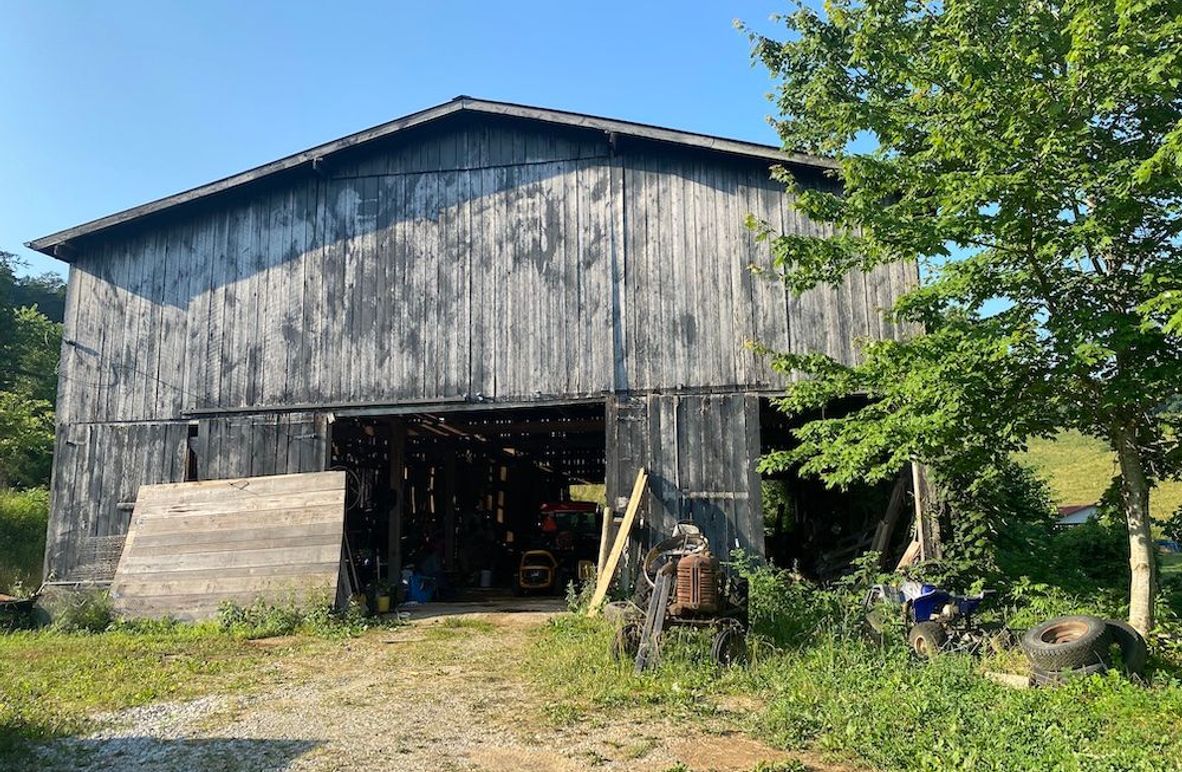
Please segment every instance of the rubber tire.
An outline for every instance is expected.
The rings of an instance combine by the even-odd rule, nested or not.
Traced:
[[[1142,675],[1146,666],[1148,655],[1148,651],[1146,643],[1142,636],[1130,625],[1126,621],[1110,619],[1106,622],[1112,642],[1119,646],[1121,650],[1123,663],[1122,671],[1127,675]]]
[[[712,642],[711,657],[717,667],[728,667],[736,665],[746,665],[749,660],[746,642],[746,632],[742,625],[737,622],[723,625],[715,634]]]
[[[625,662],[634,663],[640,647],[642,632],[641,626],[636,623],[628,623],[617,629],[611,645],[611,655],[614,662],[621,663]]]
[[[1071,678],[1084,677],[1097,674],[1103,675],[1108,669],[1104,663],[1097,663],[1079,668],[1062,670],[1047,670],[1037,667],[1032,668],[1031,682],[1035,686],[1056,686],[1061,685]]]
[[[947,640],[947,632],[937,622],[925,621],[917,624],[911,628],[908,634],[908,642],[913,652],[921,657],[930,658],[937,656]]]
[[[1054,672],[1075,670],[1099,664],[1107,665],[1111,636],[1105,620],[1093,616],[1080,615],[1058,617],[1042,623],[1027,631],[1023,636],[1021,645],[1033,667],[1045,672]],[[1043,636],[1053,633],[1054,628],[1072,626],[1081,629],[1073,640],[1058,642],[1043,641]]]

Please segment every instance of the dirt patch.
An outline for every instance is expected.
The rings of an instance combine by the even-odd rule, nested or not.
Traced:
[[[150,705],[101,717],[103,728],[88,737],[58,741],[45,747],[40,769],[152,769],[166,772],[204,768],[231,770],[280,769],[297,771],[355,769],[446,770],[547,770],[616,769],[661,771],[680,765],[697,770],[751,770],[759,763],[795,758],[721,727],[694,727],[650,712],[608,711],[590,716],[553,716],[554,706],[521,679],[517,667],[532,629],[549,618],[550,612],[501,613],[480,610],[465,615],[433,615],[399,629],[374,631],[359,639],[319,647],[279,661],[280,677],[255,692],[204,698],[192,702]],[[737,704],[727,706],[739,713],[748,706]],[[282,646],[277,640],[260,646]]]
[[[803,765],[802,769],[817,772],[860,772],[860,768],[833,763],[814,753],[782,751],[734,731],[725,731],[717,734],[698,735],[672,743],[670,749],[680,762],[692,770],[703,772],[749,772],[758,768],[762,764],[770,766],[790,762]]]

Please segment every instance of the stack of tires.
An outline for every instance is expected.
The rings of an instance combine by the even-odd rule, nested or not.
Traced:
[[[1114,663],[1113,649],[1119,648],[1121,670],[1128,676],[1139,676],[1143,673],[1147,657],[1147,648],[1144,640],[1137,631],[1123,621],[1081,615],[1059,617],[1047,621],[1031,629],[1023,636],[1022,647],[1032,666],[1032,680],[1037,685],[1051,685],[1061,683],[1066,677],[1106,672]]]

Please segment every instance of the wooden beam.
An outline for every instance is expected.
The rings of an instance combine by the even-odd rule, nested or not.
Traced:
[[[604,431],[605,422],[602,417],[592,419],[570,419],[509,421],[500,423],[489,421],[445,422],[446,426],[471,434],[480,434],[491,437],[495,435],[510,434],[588,433]]]
[[[907,548],[894,570],[898,571],[915,563],[920,553],[920,542],[914,539]]]
[[[603,569],[598,575],[596,587],[588,611],[588,616],[596,616],[604,600],[618,566],[621,556],[626,545],[647,486],[648,472],[643,466],[638,472],[625,514]],[[607,518],[609,513],[604,513]]]
[[[894,486],[883,518],[876,530],[870,549],[879,553],[879,563],[882,568],[886,569],[889,559],[887,552],[891,542],[893,534],[902,511],[909,469],[905,467],[898,476]]]
[[[403,421],[395,420],[389,425],[389,485],[394,501],[389,514],[388,528],[386,578],[392,584],[399,582],[402,565],[401,540],[403,513],[403,501],[405,492],[404,479],[404,454],[406,430]]]

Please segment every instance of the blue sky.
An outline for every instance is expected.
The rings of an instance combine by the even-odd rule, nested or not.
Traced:
[[[750,65],[748,40],[731,25],[737,17],[761,30],[774,31],[769,15],[790,10],[786,2],[514,2],[307,2],[202,0],[195,2],[6,0],[0,7],[0,247],[28,259],[30,272],[63,271],[65,266],[22,247],[27,240],[197,185],[463,94],[590,113],[763,142],[778,141],[764,119],[773,109],[766,96],[773,86],[765,70]]]

